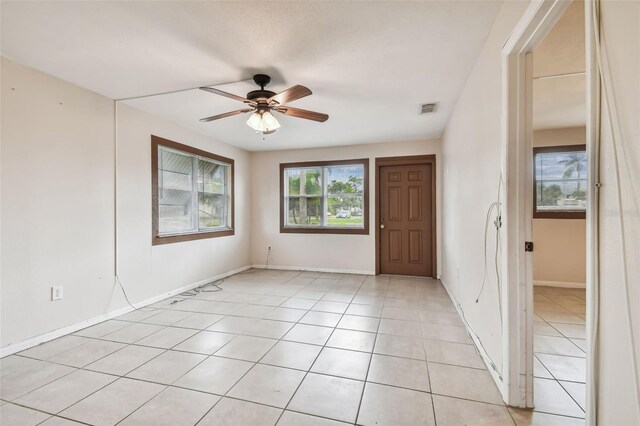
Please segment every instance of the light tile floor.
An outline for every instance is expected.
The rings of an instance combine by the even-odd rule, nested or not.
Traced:
[[[581,312],[572,313],[580,303],[570,297],[563,299],[566,312],[557,309],[547,297],[537,296],[548,307],[539,324],[548,337],[573,336],[563,344],[542,340],[540,344],[541,389],[552,388],[544,412],[507,409],[476,351],[442,285],[436,280],[268,270],[251,270],[225,279],[220,292],[206,292],[194,297],[174,297],[0,360],[0,425],[196,425],[372,425],[433,425],[486,424],[490,425],[583,424],[582,413],[570,407],[580,395],[579,368],[558,358],[569,351],[571,359],[578,358],[565,345],[579,345]],[[565,400],[554,397],[560,389],[567,394]]]
[[[534,311],[535,315],[534,336],[534,398],[536,412],[584,418],[585,412],[586,353],[585,298],[585,290],[550,287],[534,287]]]

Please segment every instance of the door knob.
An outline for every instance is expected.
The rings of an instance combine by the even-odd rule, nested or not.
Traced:
[[[386,228],[385,227],[384,224],[381,224],[380,227],[382,229]]]

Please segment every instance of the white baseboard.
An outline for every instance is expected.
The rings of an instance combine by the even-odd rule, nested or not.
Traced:
[[[481,343],[479,338],[468,323],[461,306],[450,290],[447,284],[441,278],[440,280],[443,285],[457,312],[464,324],[468,334],[471,338],[477,351],[494,381],[504,401],[506,401],[506,391],[504,388],[504,383],[501,376],[502,372],[496,371],[492,366],[493,362]]]
[[[534,280],[533,283],[534,286],[555,287],[569,288],[573,288],[586,289],[586,283],[574,282],[552,281],[548,281]]]
[[[371,271],[354,270],[348,269],[324,268],[301,266],[293,266],[273,265],[269,265],[268,269],[284,270],[307,271],[319,272],[336,273],[354,274],[365,275],[375,275],[375,272]],[[262,264],[263,265],[254,264],[256,265],[252,265],[253,268],[266,269],[266,265]]]
[[[63,336],[116,317],[125,314],[134,310],[130,305],[71,325],[19,342],[0,348],[0,358],[13,354]],[[243,267],[217,275],[183,287],[164,293],[134,304],[138,309],[155,303],[162,300],[179,294],[197,287],[201,285],[239,273],[251,268],[251,264]]]
[[[26,340],[8,345],[0,349],[0,358],[25,350],[38,345],[55,339],[93,325],[116,317],[127,313],[133,310],[129,305],[111,312],[94,317],[93,318],[58,329],[52,331]]]

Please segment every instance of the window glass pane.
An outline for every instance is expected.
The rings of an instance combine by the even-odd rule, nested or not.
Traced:
[[[227,209],[226,207],[228,202],[227,197],[223,195],[204,193],[200,192],[199,195],[199,229],[218,227],[227,227]]]
[[[198,162],[199,171],[198,176],[198,199],[199,203],[198,207],[199,229],[219,227],[228,227],[228,207],[229,199],[227,195],[227,186],[228,166],[220,164],[200,158]]]
[[[364,174],[364,165],[350,165],[348,166],[332,166],[326,167],[327,190],[328,194],[363,194]]]
[[[289,197],[287,201],[287,226],[317,226],[322,225],[322,201],[321,197]]]
[[[536,205],[538,211],[585,211],[586,207],[587,172],[587,160],[585,151],[569,152],[539,153],[535,156],[536,190]]]
[[[179,153],[175,151],[160,148],[159,168],[161,172],[161,184],[163,189],[172,189],[192,191],[192,156]]]
[[[228,166],[213,162],[201,158],[198,160],[199,168],[199,173],[198,188],[199,192],[203,192],[213,194],[224,194],[226,189],[226,185],[228,170]]]
[[[158,190],[159,216],[159,230],[160,234],[185,232],[195,229],[195,224],[192,219],[193,202],[192,198],[193,172],[193,157],[160,147],[159,152],[159,186]]]
[[[287,195],[322,195],[322,184],[321,180],[322,172],[322,168],[303,168],[299,169],[286,169]]]
[[[327,225],[333,227],[349,227],[364,228],[364,204],[362,195],[349,194],[347,195],[329,195],[327,203]]]
[[[158,218],[154,223],[154,245],[205,237],[229,235],[233,233],[221,231],[233,230],[232,199],[232,161],[218,156],[187,147],[163,145],[153,136],[152,143],[157,146],[157,167],[153,172],[157,179],[157,191],[155,195],[154,214]],[[206,233],[191,238],[186,236]],[[167,237],[162,242],[158,237]]]
[[[364,227],[363,212],[364,165],[341,165],[339,166],[330,166],[326,167],[325,171],[327,182],[327,226],[334,227],[353,227],[360,228]]]
[[[294,227],[354,228],[359,229],[364,229],[364,217],[365,213],[364,198],[365,168],[364,164],[314,166],[284,169],[285,190],[285,226]]]

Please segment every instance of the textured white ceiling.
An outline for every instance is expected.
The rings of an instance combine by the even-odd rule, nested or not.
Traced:
[[[585,28],[584,1],[576,0],[567,10],[558,22],[541,43],[534,51],[534,77],[561,75],[563,77],[549,78],[537,78],[533,84],[533,130],[586,126],[586,78],[584,74],[585,70]]]
[[[560,19],[538,46],[534,49],[534,77],[581,72],[585,72],[585,25],[584,0],[575,0],[568,8]]]
[[[284,127],[263,141],[245,123],[245,115],[205,124],[197,122],[199,118],[240,108],[242,104],[210,94],[192,91],[143,99],[130,104],[180,123],[222,141],[251,150],[282,149],[418,139],[439,137],[500,7],[499,1],[449,1],[411,2],[216,2],[186,1],[164,2],[21,2],[2,1],[2,55],[11,59],[115,99],[137,96],[246,79],[257,72],[271,74],[274,83],[268,88],[277,92],[299,83],[310,88],[315,94],[290,105],[330,114],[329,121],[323,124],[277,115]],[[418,116],[419,103],[440,101],[439,111],[433,115]],[[247,82],[219,87],[224,90],[241,95],[256,87]]]
[[[586,126],[586,79],[585,74],[565,77],[533,80],[533,130]]]

